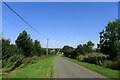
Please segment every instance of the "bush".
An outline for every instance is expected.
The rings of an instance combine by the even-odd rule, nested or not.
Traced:
[[[117,70],[120,70],[120,65],[119,67],[120,63],[120,60],[116,60],[118,61],[113,61],[113,63],[109,68]]]
[[[89,53],[84,55],[80,55],[75,58],[79,61],[82,61],[94,64],[98,65],[109,68],[117,70],[120,70],[120,66],[119,68],[120,64],[120,60],[119,56],[114,59],[113,61],[109,60],[107,60],[108,56],[101,53],[95,52],[91,53]]]
[[[107,60],[103,62],[102,65],[102,66],[110,68],[110,66],[114,63],[112,62],[113,61]]]
[[[77,60],[82,61],[83,61],[94,64],[101,65],[102,65],[102,62],[106,60],[108,56],[101,53],[93,52],[92,53],[84,54],[86,55],[81,55],[77,57]]]
[[[112,61],[109,60],[108,62],[107,60],[103,62],[102,66],[113,69],[118,70],[120,70],[119,63],[120,65],[120,60]]]
[[[30,63],[32,64],[37,62],[40,58],[41,57],[35,56],[34,55],[31,59],[31,62]]]
[[[75,58],[79,61],[83,61],[86,60],[84,59],[88,57],[84,55],[80,55]]]
[[[23,62],[21,61],[25,58],[24,57],[23,55],[15,55],[11,56],[8,60],[3,60],[2,63],[3,68],[5,68],[4,72],[5,71],[6,72],[11,71],[20,66]]]
[[[23,67],[25,65],[29,64],[31,61],[31,57],[26,57],[22,60],[23,64],[19,67]]]
[[[44,56],[39,56],[41,57],[35,56],[31,57],[25,57],[22,61],[23,64],[22,65],[21,64],[19,68],[25,67],[27,64],[33,64],[37,62],[42,58],[44,58]]]

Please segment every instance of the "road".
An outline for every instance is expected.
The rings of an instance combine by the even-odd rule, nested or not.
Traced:
[[[92,71],[80,66],[81,65],[76,64],[65,59],[59,56],[57,56],[56,58],[56,62],[55,65],[56,63],[55,70],[55,78],[105,78],[105,77],[97,73]]]

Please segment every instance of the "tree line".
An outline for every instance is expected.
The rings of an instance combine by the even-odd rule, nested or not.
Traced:
[[[105,29],[100,32],[100,41],[96,49],[93,49],[94,45],[94,43],[93,42],[89,40],[86,44],[80,44],[76,47],[78,48],[74,48],[68,45],[66,45],[62,48],[60,52],[63,52],[65,57],[68,57],[73,59],[77,59],[77,60],[86,62],[102,66],[114,69],[120,69],[118,66],[120,63],[120,20],[116,20],[112,22],[109,22]],[[41,41],[35,40],[33,42],[33,40],[28,33],[24,30],[25,31],[21,32],[15,41],[15,44],[12,44],[9,39],[2,38],[0,41],[0,48],[2,44],[2,54],[1,53],[0,55],[2,55],[2,61],[3,72],[6,72],[14,70],[14,69],[23,67],[28,64],[32,64],[37,62],[37,61],[43,57],[45,57],[46,53],[46,48],[42,48],[40,42]],[[59,49],[54,49],[56,50],[49,49],[49,55],[55,55],[58,51],[59,53]]]
[[[76,60],[92,63],[98,65],[105,66],[103,67],[108,67],[114,69],[120,69],[118,65],[120,64],[120,20],[118,19],[112,22],[109,22],[107,26],[106,26],[104,30],[103,30],[99,33],[100,35],[100,41],[98,45],[97,43],[97,48],[95,49],[93,49],[94,45],[95,44],[91,41],[86,42],[88,43],[81,45],[83,44],[80,44],[76,47],[78,48],[74,48],[68,45],[66,45],[62,48],[62,52],[63,52],[65,57],[73,58],[74,59],[78,59]]]
[[[45,57],[46,53],[46,48],[42,48],[40,42],[41,41],[35,40],[33,41],[28,33],[24,30],[25,31],[21,32],[15,41],[15,44],[13,44],[9,41],[11,40],[9,39],[2,38],[0,41],[1,43],[2,41],[2,62],[3,72],[6,72],[11,71],[19,67],[23,67],[28,64],[32,64],[38,61],[41,57]]]

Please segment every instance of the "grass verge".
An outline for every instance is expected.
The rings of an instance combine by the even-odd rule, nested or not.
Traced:
[[[0,69],[0,80],[2,80],[2,69]]]
[[[49,56],[47,57],[43,59],[42,59],[36,63],[34,64],[28,65],[27,67],[15,70],[3,76],[3,78],[50,78],[54,77],[54,63],[55,59],[54,61],[55,57],[56,56]]]
[[[81,62],[74,59],[69,59],[71,58],[63,57],[66,59],[72,62],[79,64],[79,65],[91,70],[101,74],[102,75],[103,75],[109,78],[119,78],[118,73],[120,72],[118,70],[114,70],[100,66],[97,66],[97,65],[84,62]]]

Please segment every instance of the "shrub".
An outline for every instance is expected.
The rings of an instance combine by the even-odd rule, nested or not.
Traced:
[[[26,65],[30,63],[31,61],[31,57],[25,57],[22,61],[24,66],[25,65]]]
[[[120,65],[120,60],[113,61],[107,60],[103,62],[102,66],[113,69],[118,70],[120,70],[119,63]]]
[[[75,58],[79,61],[84,61],[86,57],[87,58],[89,56],[85,55],[87,56],[83,55],[80,55]]]
[[[101,53],[95,52],[91,53],[89,53],[84,55],[80,55],[75,58],[79,61],[82,61],[94,64],[98,65],[109,68],[117,70],[120,70],[120,66],[119,68],[120,64],[120,60],[119,56],[114,59],[113,61],[109,60],[107,60],[108,56]]]
[[[11,56],[8,60],[3,60],[2,63],[3,68],[5,68],[4,72],[5,71],[6,72],[11,71],[20,66],[23,62],[21,61],[25,58],[24,57],[23,55],[15,55]]]
[[[106,60],[108,56],[104,54],[95,52],[91,53],[89,53],[84,56],[89,56],[87,57],[86,57],[84,61],[90,63],[97,64],[98,65],[102,65],[102,62]]]
[[[109,68],[117,70],[120,70],[120,66],[119,68],[120,62],[120,58],[119,60],[113,61],[113,63]]]
[[[25,57],[22,61],[22,63],[19,68],[25,67],[27,64],[33,64],[37,62],[39,61],[37,60],[39,60],[43,57],[41,56],[42,57],[34,56],[32,57]]]
[[[103,62],[102,65],[102,66],[110,68],[110,66],[114,63],[112,62],[113,61],[107,60]]]
[[[29,63],[33,63],[32,64],[37,62],[40,58],[38,56],[34,56],[31,58],[31,62]]]
[[[89,53],[84,55],[80,55],[76,58],[78,59],[76,60],[83,61],[94,64],[101,65],[102,65],[102,62],[107,59],[108,56],[101,53],[93,52],[91,53]]]

